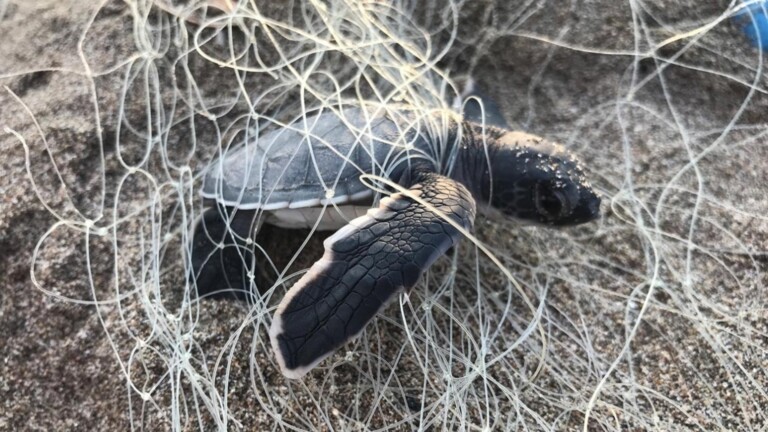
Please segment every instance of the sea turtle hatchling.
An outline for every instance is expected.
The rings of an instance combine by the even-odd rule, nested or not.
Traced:
[[[477,208],[520,220],[548,226],[576,225],[598,217],[600,201],[574,158],[561,146],[530,134],[458,120],[458,115],[435,114],[425,120],[412,111],[364,105],[305,114],[289,125],[260,134],[259,139],[227,151],[206,170],[201,195],[218,203],[217,207],[206,212],[196,229],[191,260],[199,294],[238,284],[247,285],[249,269],[253,275],[253,254],[248,250],[257,220],[288,228],[339,229],[324,241],[325,254],[289,290],[275,311],[269,333],[277,361],[285,377],[297,379],[362,331],[368,322],[399,292],[410,289],[429,266],[463,237],[457,226],[469,231],[473,226]],[[404,189],[378,200],[372,189],[360,180],[363,173],[387,178]],[[234,240],[235,248],[220,248],[220,243]]]

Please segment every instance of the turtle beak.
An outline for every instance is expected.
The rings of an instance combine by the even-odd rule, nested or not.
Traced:
[[[569,219],[572,225],[590,222],[600,217],[600,213],[601,197],[590,187],[582,187],[580,191],[579,202],[572,212],[571,216]]]

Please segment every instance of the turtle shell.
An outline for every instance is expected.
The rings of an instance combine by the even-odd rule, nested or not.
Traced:
[[[415,152],[429,158],[429,143],[411,114],[357,107],[338,111],[327,109],[301,118],[286,126],[266,132],[254,140],[224,152],[222,156],[211,164],[206,172],[201,193],[204,198],[213,199],[224,205],[245,209],[273,210],[277,209],[313,207],[330,203],[344,203],[371,197],[373,192],[360,181],[361,174],[371,174],[396,179],[405,167],[405,163]]]

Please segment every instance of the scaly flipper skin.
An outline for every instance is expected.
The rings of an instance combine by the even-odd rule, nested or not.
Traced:
[[[359,335],[370,320],[400,291],[410,289],[433,262],[460,240],[462,233],[435,212],[405,194],[398,193],[382,200],[379,207],[354,220],[325,241],[325,253],[288,292],[277,309],[269,332],[276,357],[284,375],[289,378],[299,378],[351,339]],[[421,171],[413,175],[410,193],[432,206],[464,228],[471,229],[475,215],[475,202],[469,191],[457,181],[431,172]]]

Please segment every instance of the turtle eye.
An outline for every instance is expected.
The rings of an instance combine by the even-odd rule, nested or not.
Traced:
[[[564,191],[559,189],[554,189],[544,184],[538,184],[535,189],[535,195],[534,199],[537,211],[548,220],[555,220],[569,215],[571,211],[571,207]]]

